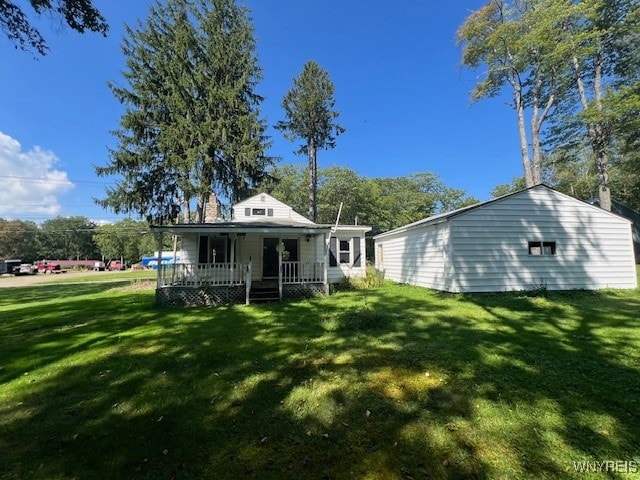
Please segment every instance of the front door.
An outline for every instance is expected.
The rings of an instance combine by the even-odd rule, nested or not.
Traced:
[[[279,274],[278,252],[277,249],[279,242],[279,238],[263,238],[263,253],[262,257],[263,267],[263,278],[277,278]]]

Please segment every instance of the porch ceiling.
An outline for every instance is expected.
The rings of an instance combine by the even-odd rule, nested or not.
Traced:
[[[310,225],[307,224],[303,225],[292,222],[219,222],[221,223],[201,224],[183,224],[156,226],[151,226],[152,231],[163,233],[180,234],[190,233],[207,234],[235,233],[240,234],[318,234],[328,233],[332,230],[330,226]]]

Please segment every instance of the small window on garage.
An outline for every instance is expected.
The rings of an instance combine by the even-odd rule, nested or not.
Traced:
[[[252,211],[252,215],[257,216],[265,216],[266,214],[266,210],[263,208],[253,208]]]
[[[339,245],[339,260],[341,264],[348,264],[351,262],[350,253],[350,244],[349,240],[340,240]]]
[[[528,249],[529,255],[536,256],[547,256],[556,254],[556,242],[544,241],[528,241]]]

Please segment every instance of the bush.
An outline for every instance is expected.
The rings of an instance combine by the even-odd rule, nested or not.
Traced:
[[[384,280],[385,273],[372,266],[368,266],[364,277],[344,277],[338,282],[332,285],[335,291],[339,291],[360,290],[377,288],[381,286]]]
[[[367,266],[365,276],[353,279],[354,287],[361,289],[368,289],[377,288],[381,286],[384,280],[385,272],[379,270],[372,266]]]

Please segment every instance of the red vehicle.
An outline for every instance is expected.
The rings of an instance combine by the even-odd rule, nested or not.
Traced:
[[[127,265],[123,262],[119,260],[111,260],[108,264],[107,268],[111,271],[120,270],[125,270]]]
[[[40,260],[42,261],[38,261],[36,265],[38,272],[44,273],[46,274],[57,273],[61,271],[61,265],[56,262],[44,260]]]

